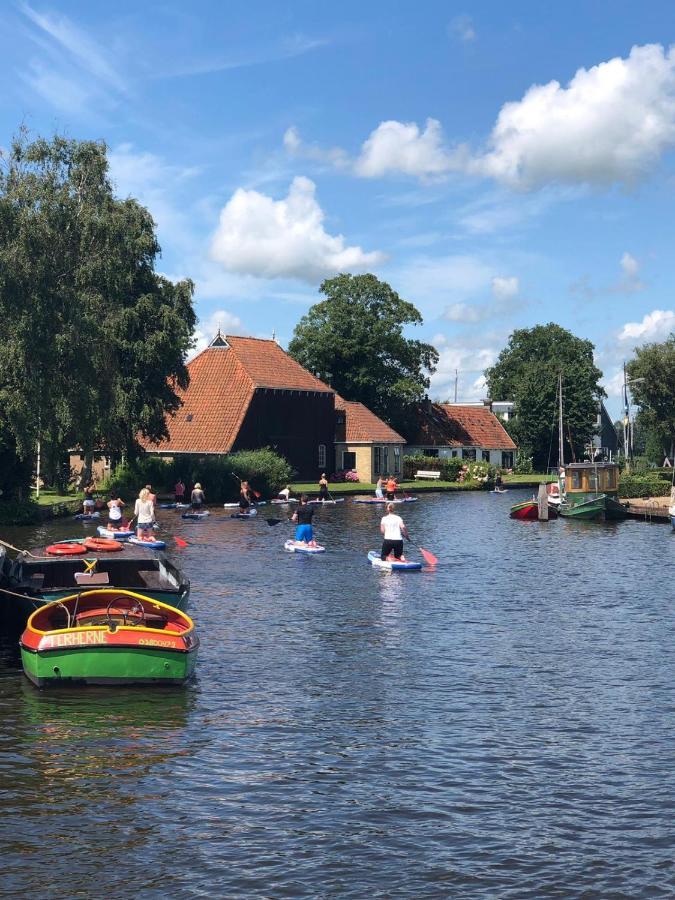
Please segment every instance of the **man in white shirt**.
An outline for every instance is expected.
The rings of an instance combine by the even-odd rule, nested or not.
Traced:
[[[394,514],[394,504],[390,502],[386,506],[387,514],[381,518],[380,530],[383,536],[383,542],[381,552],[381,560],[386,560],[389,554],[393,552],[394,556],[397,560],[403,559],[403,537],[409,538],[406,526],[400,516]]]

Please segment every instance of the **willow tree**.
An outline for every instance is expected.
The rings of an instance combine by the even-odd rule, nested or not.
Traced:
[[[98,142],[69,140],[62,137],[32,140],[22,131],[2,158],[0,172],[0,310],[5,338],[0,344],[0,405],[19,458],[31,458],[38,439],[50,446],[53,459],[62,456],[69,446],[78,445],[89,455],[99,446],[113,452],[133,449],[137,432],[156,439],[164,433],[163,413],[175,410],[180,403],[171,385],[188,383],[184,362],[195,320],[191,302],[192,283],[184,282],[174,285],[155,273],[154,264],[159,251],[152,216],[135,201],[115,199],[109,179],[105,144]]]

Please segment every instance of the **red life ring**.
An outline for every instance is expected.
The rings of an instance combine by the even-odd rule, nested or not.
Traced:
[[[84,540],[84,547],[89,550],[96,551],[119,551],[123,549],[123,545],[121,542],[111,539],[90,537]]]
[[[78,555],[84,553],[86,549],[84,543],[59,543],[48,546],[45,551],[51,555],[63,556],[72,555]]]

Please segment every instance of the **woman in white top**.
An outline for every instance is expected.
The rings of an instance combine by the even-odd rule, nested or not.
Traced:
[[[141,540],[151,540],[154,517],[154,503],[149,499],[150,493],[147,488],[143,488],[140,492],[138,498],[135,503],[134,514],[137,520],[137,537]]]
[[[408,534],[407,529],[401,517],[394,513],[394,504],[390,502],[386,506],[387,514],[381,518],[380,530],[383,536],[383,540],[381,552],[381,560],[386,560],[392,551],[396,560],[403,560],[403,537],[408,538]]]
[[[122,515],[122,510],[124,503],[118,496],[117,494],[112,494],[110,499],[107,504],[108,510],[108,527],[113,530],[116,530],[121,525]]]

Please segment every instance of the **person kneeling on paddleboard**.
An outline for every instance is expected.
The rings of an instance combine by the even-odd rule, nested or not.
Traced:
[[[391,552],[397,560],[403,560],[403,537],[409,538],[406,526],[400,516],[394,514],[394,504],[390,502],[386,505],[387,514],[381,518],[380,529],[383,536],[383,540],[381,552],[381,560],[385,561]]]
[[[278,498],[283,500],[288,501],[290,497],[291,491],[290,485],[288,485],[278,492]]]
[[[295,542],[303,542],[311,546],[316,546],[313,534],[312,521],[315,509],[308,504],[308,498],[306,494],[302,494],[298,506],[294,512],[291,521],[296,522]]]

